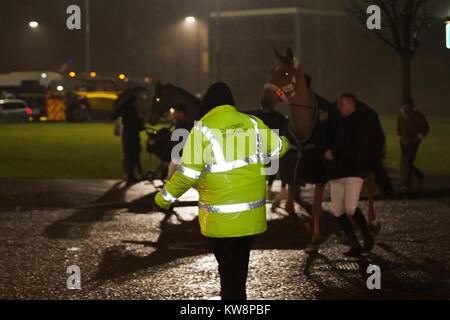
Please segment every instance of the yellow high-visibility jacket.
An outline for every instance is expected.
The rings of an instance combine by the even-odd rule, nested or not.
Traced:
[[[290,146],[286,137],[281,137],[267,127],[260,119],[237,111],[235,107],[228,105],[223,105],[213,109],[198,122],[191,131],[183,150],[181,165],[171,179],[155,197],[156,204],[162,208],[169,209],[172,203],[189,189],[196,184],[199,195],[199,222],[203,236],[217,238],[240,237],[263,233],[267,229],[265,204],[266,182],[265,170],[263,161],[269,159],[273,160],[284,155]]]

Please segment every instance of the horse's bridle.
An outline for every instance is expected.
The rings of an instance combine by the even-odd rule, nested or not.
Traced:
[[[292,106],[306,108],[315,110],[316,108],[315,106],[311,106],[295,104],[290,102],[289,99],[295,96],[296,94],[295,87],[297,83],[297,80],[295,76],[293,76],[291,82],[288,84],[280,88],[275,84],[270,82],[265,84],[264,87],[265,90],[270,90],[274,91],[281,100],[284,103]],[[298,63],[295,58],[294,62],[298,65]]]
[[[281,100],[283,102],[287,104],[289,104],[289,98],[294,97],[296,93],[295,90],[295,85],[294,87],[295,82],[292,82],[287,85],[282,87],[281,88],[276,85],[272,83],[267,83],[264,85],[264,89],[270,90],[274,91]],[[292,78],[295,79],[295,78],[296,77]]]

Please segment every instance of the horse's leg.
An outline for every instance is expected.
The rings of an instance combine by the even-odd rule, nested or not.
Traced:
[[[305,253],[317,253],[319,248],[320,234],[320,220],[322,213],[322,206],[323,196],[325,188],[325,184],[315,184],[314,198],[313,209],[312,207],[314,221],[313,230],[312,240],[305,249]]]
[[[300,204],[301,202],[301,196],[302,190],[301,186],[298,186],[297,190],[296,191],[294,200],[298,203]]]
[[[273,211],[278,207],[280,206],[281,201],[285,198],[286,192],[286,187],[282,187],[279,194],[275,200],[273,201],[272,202],[272,211]]]
[[[271,201],[273,196],[272,189],[272,185],[270,184],[267,185],[266,194],[266,200]]]
[[[372,233],[374,234],[378,234],[380,230],[380,225],[378,221],[376,219],[374,208],[374,196],[376,189],[376,184],[375,173],[370,171],[367,175],[367,179],[368,181],[367,185],[368,199],[368,215],[369,227]]]
[[[272,186],[275,179],[275,175],[272,175],[268,177],[267,181],[266,196],[266,200],[271,201],[273,200]]]
[[[288,195],[285,207],[286,210],[291,217],[295,216],[296,217],[297,217],[295,213],[294,199],[297,187],[296,186],[292,184],[288,184]]]
[[[294,203],[296,195],[299,193],[299,187],[301,186],[297,185],[289,184],[288,187],[288,197],[286,202],[286,206],[285,208],[289,215],[294,221],[295,223],[301,231],[307,232],[307,228],[304,222],[304,221],[297,216],[295,212],[295,207]]]
[[[320,220],[322,213],[322,206],[323,196],[325,188],[325,184],[319,184],[315,186],[315,192],[313,208],[314,225],[314,229],[312,241],[314,242],[318,242],[320,238]]]

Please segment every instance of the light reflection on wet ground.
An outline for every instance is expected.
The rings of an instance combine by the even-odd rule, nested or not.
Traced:
[[[195,190],[189,191],[181,200],[180,206],[175,209],[178,215],[167,216],[150,211],[150,197],[155,190],[152,185],[143,183],[127,188],[110,180],[97,189],[93,187],[86,192],[86,197],[80,197],[83,187],[74,190],[75,196],[62,205],[63,200],[53,201],[50,196],[42,200],[31,197],[29,203],[17,200],[20,207],[0,208],[0,298],[67,299],[216,299],[219,294],[219,281],[216,262],[199,230],[195,204],[197,197]],[[268,231],[258,237],[251,255],[247,286],[249,299],[309,299],[450,298],[449,242],[450,210],[448,198],[433,200],[407,200],[377,201],[374,206],[383,225],[374,251],[359,259],[345,259],[342,254],[346,248],[341,242],[337,227],[329,213],[329,202],[324,203],[324,217],[322,221],[322,241],[319,254],[309,255],[303,251],[310,238],[300,232],[281,207],[272,213],[268,204]],[[366,270],[369,264],[379,265],[382,273],[381,290],[368,290],[366,286],[367,275]],[[70,265],[78,265],[81,270],[81,290],[67,290],[66,285],[67,277],[66,268]],[[306,200],[311,201],[311,187],[302,192]],[[297,205],[297,212],[308,218],[307,210]],[[366,212],[367,202],[361,201],[361,208]]]

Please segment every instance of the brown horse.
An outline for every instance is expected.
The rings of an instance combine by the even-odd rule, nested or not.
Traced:
[[[155,86],[154,97],[153,96],[149,119],[149,123],[153,125],[157,124],[161,117],[173,107],[177,105],[182,105],[186,107],[186,113],[194,120],[199,120],[199,112],[200,100],[187,91],[171,84],[167,84],[163,85],[159,80],[154,83]]]
[[[289,129],[291,136],[295,139],[297,147],[301,150],[301,145],[309,139],[319,119],[329,116],[319,109],[315,96],[309,87],[304,73],[293,54],[291,49],[287,47],[286,56],[281,55],[275,48],[275,53],[277,60],[271,71],[271,82],[265,85],[264,95],[261,101],[261,105],[272,106],[281,101],[287,104],[289,108]],[[300,228],[308,233],[312,233],[312,240],[305,250],[306,252],[311,253],[317,252],[320,239],[320,218],[322,214],[322,205],[325,183],[321,183],[311,182],[315,185],[314,200],[312,208],[313,220],[313,228],[307,223],[300,219],[295,213],[294,202],[300,191],[300,187],[294,183],[288,184],[288,196],[286,204],[286,210],[292,218],[293,217]],[[369,219],[373,230],[378,231],[379,224],[376,226],[375,214],[373,210],[373,196],[375,192],[375,177],[374,173],[368,173],[368,180],[369,210]],[[297,158],[301,161],[301,151],[299,151]]]
[[[300,67],[293,55],[292,51],[289,47],[284,57],[276,49],[274,50],[277,60],[271,71],[271,82],[265,85],[264,95],[261,101],[262,105],[272,107],[281,100],[287,104],[289,108],[289,130],[296,141],[298,146],[309,139],[319,115],[319,111],[316,105],[311,91],[308,87],[304,72]],[[322,210],[322,202],[324,189],[324,185],[315,185],[315,192],[313,208],[314,228],[312,242],[308,247],[306,251],[317,251],[317,246],[320,236],[319,223]],[[288,184],[288,196],[286,204],[286,209],[290,216],[294,218],[300,228],[310,233],[312,228],[306,223],[299,219],[295,213],[294,201],[300,190],[299,185],[293,184]]]

